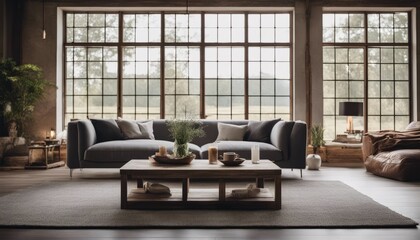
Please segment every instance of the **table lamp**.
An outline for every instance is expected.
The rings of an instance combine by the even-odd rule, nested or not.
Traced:
[[[347,116],[347,133],[354,133],[353,124],[353,116],[363,116],[363,103],[361,102],[340,102],[339,105],[339,115],[343,116]]]

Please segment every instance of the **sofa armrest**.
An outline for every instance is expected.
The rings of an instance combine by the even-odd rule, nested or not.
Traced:
[[[79,159],[81,162],[84,158],[85,151],[91,146],[95,144],[97,140],[96,132],[94,127],[91,121],[89,120],[81,120],[77,122],[78,134],[78,149]]]
[[[290,146],[289,161],[291,162],[292,166],[292,167],[304,169],[306,166],[306,159],[307,153],[306,155],[307,145],[307,125],[305,122],[301,121],[295,121],[290,137]]]
[[[78,135],[77,122],[73,121],[68,123],[67,130],[67,165],[70,169],[79,168],[80,166],[79,156],[78,152],[79,146],[78,139]]]
[[[275,124],[272,130],[270,138],[273,145],[282,151],[283,155],[283,160],[278,164],[282,167],[291,168],[305,168],[307,139],[307,126],[305,122],[301,121],[280,121]]]
[[[273,127],[270,136],[271,144],[282,151],[283,155],[282,159],[285,161],[289,160],[290,139],[290,135],[291,133],[293,128],[294,122],[288,121],[278,121]]]

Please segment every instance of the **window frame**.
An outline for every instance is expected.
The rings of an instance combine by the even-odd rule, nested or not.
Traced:
[[[369,64],[368,59],[368,50],[374,48],[393,47],[391,48],[408,47],[408,82],[409,92],[408,90],[409,110],[408,114],[410,123],[413,119],[413,94],[412,90],[413,82],[413,70],[412,51],[413,47],[412,30],[412,13],[408,10],[399,10],[391,11],[393,10],[379,11],[347,11],[323,10],[322,15],[327,14],[364,14],[364,32],[365,38],[363,42],[335,42],[335,30],[334,33],[334,41],[330,42],[324,42],[322,35],[322,49],[329,47],[335,48],[340,47],[351,49],[352,48],[363,48],[364,70],[364,75],[363,112],[364,132],[369,131],[368,110],[369,97],[368,92],[368,86],[369,80],[368,73],[368,68]],[[395,34],[393,37],[393,42],[388,43],[379,41],[377,42],[369,42],[368,37],[368,14],[395,14],[397,13],[407,13],[407,20],[408,38],[407,43],[395,42]],[[375,116],[390,116],[394,117],[393,125],[395,130],[395,117],[400,115],[395,115],[395,107],[393,115],[372,115]],[[334,126],[334,131],[337,135],[337,119],[335,119]],[[327,115],[323,112],[323,116],[331,116],[338,117],[337,112],[333,115],[327,113]],[[395,96],[395,88],[394,91],[394,100],[399,98]],[[335,113],[338,110],[335,102]],[[385,98],[381,97],[377,97],[380,100]],[[392,62],[393,66],[395,66],[396,62]],[[394,85],[397,80],[393,79]],[[323,95],[323,100],[327,99]],[[338,80],[334,79],[334,83]],[[346,99],[350,99],[349,95]],[[334,97],[335,101],[338,98]],[[322,29],[324,29],[323,24],[322,25]],[[324,66],[324,59],[322,63]],[[346,80],[350,82],[352,80]],[[395,72],[393,74],[395,77]],[[395,29],[394,25],[393,29]]]
[[[294,19],[293,10],[285,9],[286,10],[264,11],[241,11],[219,11],[215,10],[207,11],[189,11],[188,14],[200,14],[201,18],[201,38],[199,42],[165,42],[165,14],[186,14],[178,11],[96,11],[89,11],[69,10],[63,11],[63,114],[63,124],[65,124],[67,114],[75,114],[74,110],[71,112],[67,112],[67,91],[66,80],[67,76],[66,67],[67,60],[66,51],[66,47],[117,47],[118,51],[117,90],[117,116],[123,117],[123,47],[160,47],[160,52],[161,56],[160,63],[160,118],[165,119],[165,47],[175,47],[179,46],[190,47],[198,47],[200,50],[200,90],[199,115],[200,119],[206,119],[205,100],[205,51],[206,47],[243,47],[245,51],[244,56],[244,119],[249,119],[249,47],[256,47],[287,47],[289,50],[289,71],[290,75],[289,84],[289,118],[293,120],[294,112],[293,106],[294,100],[294,84],[295,82],[293,69],[294,67]],[[106,39],[102,42],[67,42],[67,14],[118,14],[118,42],[107,42]],[[289,42],[249,42],[248,37],[248,18],[249,14],[281,14],[284,13],[289,14]],[[244,42],[205,42],[205,14],[244,14]],[[123,18],[125,14],[161,14],[161,38],[160,42],[123,42],[123,32],[124,31]],[[264,113],[259,112],[260,118]],[[230,97],[235,96],[231,93]],[[276,112],[271,113],[276,115]]]

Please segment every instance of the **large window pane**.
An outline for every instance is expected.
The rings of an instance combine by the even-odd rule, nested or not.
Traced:
[[[93,117],[101,118],[115,118],[119,114],[126,119],[139,119],[196,117],[219,119],[265,119],[276,118],[291,119],[291,55],[291,16],[290,12],[274,13],[223,13],[211,12],[207,13],[141,12],[66,12],[64,16],[65,24],[65,99],[65,119]],[[350,73],[357,80],[357,66],[353,65]],[[351,23],[356,27],[360,21],[356,18]],[[399,51],[399,56],[403,57],[403,53]]]
[[[370,13],[341,13],[323,13],[323,41],[326,45],[323,50],[324,106],[324,123],[327,139],[334,139],[336,134],[341,132],[340,128],[342,124],[341,119],[345,119],[338,115],[338,108],[337,104],[341,101],[364,101],[366,105],[368,125],[368,131],[386,129],[401,129],[408,124],[410,117],[410,100],[409,83],[410,79],[409,68],[409,28],[408,13],[404,12]],[[368,35],[367,39],[363,36],[366,31]],[[364,28],[367,21],[367,29]],[[364,122],[360,122],[361,128]],[[368,60],[366,65],[364,59]],[[333,113],[331,109],[336,109]]]

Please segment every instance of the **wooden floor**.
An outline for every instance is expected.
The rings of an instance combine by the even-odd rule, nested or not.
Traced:
[[[372,240],[379,239],[383,240],[394,239],[409,240],[420,239],[420,229],[415,229],[219,229],[159,229],[137,230],[108,230],[88,229],[84,230],[36,229],[0,229],[0,238],[9,240],[18,239],[38,239],[42,240],[55,239],[122,239],[126,240],[133,239],[197,239],[201,240],[214,239],[307,239],[315,240],[342,239],[367,239]],[[339,180],[351,186],[362,193],[369,196],[378,202],[420,223],[420,182],[414,183],[405,183],[377,177],[365,172],[364,168],[322,167],[320,171],[303,171],[303,180]],[[28,170],[0,171],[0,196],[34,185],[57,181],[69,181],[68,169],[62,167],[57,169],[41,170]],[[119,176],[117,170],[94,170],[88,169],[81,171],[75,171],[73,178],[107,178]],[[286,168],[283,172],[283,178],[299,178],[299,171],[291,171]],[[334,189],[331,189],[331,194],[334,194]]]

